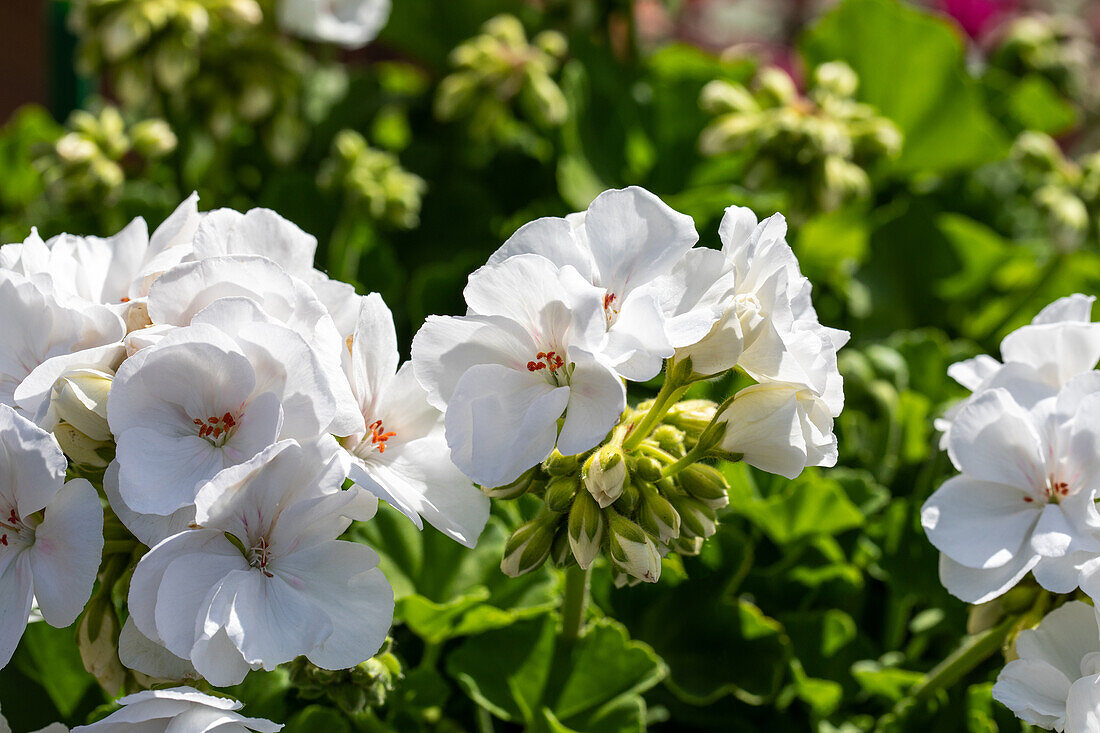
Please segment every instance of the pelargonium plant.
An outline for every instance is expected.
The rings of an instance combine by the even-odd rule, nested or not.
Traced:
[[[241,717],[232,702],[177,685],[237,685],[252,671],[289,665],[296,678],[313,679],[316,670],[355,670],[385,647],[395,598],[373,549],[343,537],[353,523],[370,521],[380,501],[472,548],[488,521],[491,498],[536,497],[539,508],[508,540],[500,568],[515,577],[550,561],[567,571],[563,636],[583,634],[588,571],[604,556],[618,584],[658,581],[666,553],[697,554],[729,499],[722,461],[739,461],[791,479],[808,466],[832,466],[838,457],[832,425],[844,402],[836,355],[848,334],[820,325],[779,215],[761,222],[746,208],[729,207],[720,226],[721,250],[698,246],[694,222],[642,188],[603,192],[584,213],[524,225],[468,278],[466,315],[430,317],[413,340],[411,361],[401,363],[392,315],[378,294],[363,296],[312,267],[317,240],[269,209],[200,211],[194,194],[151,234],[139,218],[112,238],[37,235],[0,249],[0,650],[5,665],[20,640],[34,601],[51,626],[78,625],[84,661],[113,696],[129,691],[117,711],[86,730],[278,730],[276,723]],[[746,385],[720,404],[690,396],[691,385],[735,370]],[[631,405],[626,385],[660,379],[656,396]],[[951,438],[963,441],[973,420],[959,414]],[[1037,569],[1036,552],[999,563]],[[1020,512],[1046,506],[1038,493]]]
[[[1100,324],[1090,321],[1094,297],[1079,294],[1060,299],[1043,309],[1031,323],[1011,333],[1001,342],[1001,360],[985,355],[954,364],[947,373],[972,393],[937,422],[944,446],[959,474],[947,480],[924,504],[920,519],[930,541],[941,552],[940,580],[953,595],[975,606],[970,620],[981,639],[951,661],[956,669],[974,664],[1003,646],[1007,661],[992,694],[1024,721],[1042,728],[1078,733],[1096,730],[1100,722],[1100,689],[1097,680],[1100,640],[1094,608],[1079,598],[1100,599],[1100,518],[1096,506],[1100,443]]]

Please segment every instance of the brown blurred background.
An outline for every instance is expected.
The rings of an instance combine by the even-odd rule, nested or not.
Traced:
[[[0,0],[0,120],[7,120],[18,106],[30,102],[48,105],[51,101],[47,81],[47,69],[51,66],[49,37],[50,15],[64,9],[47,0]]]

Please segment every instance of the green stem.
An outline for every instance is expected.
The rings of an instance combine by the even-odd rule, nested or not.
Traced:
[[[491,713],[486,708],[479,706],[477,715],[478,729],[479,733],[493,733],[494,729]]]
[[[564,599],[562,609],[562,638],[569,642],[576,641],[583,632],[585,615],[588,602],[591,570],[574,565],[566,570]]]
[[[634,450],[652,431],[686,390],[687,386],[681,385],[675,374],[674,363],[670,361],[666,369],[665,380],[652,405],[644,416],[633,428],[623,443],[623,449],[628,450]]]
[[[662,477],[668,477],[673,476],[695,463],[704,457],[707,451],[706,449],[701,450],[700,445],[696,445],[682,457],[678,459],[674,462],[663,467],[661,471]]]

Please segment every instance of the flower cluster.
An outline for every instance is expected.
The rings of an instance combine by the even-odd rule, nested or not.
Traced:
[[[942,443],[960,474],[946,481],[923,505],[920,519],[930,541],[941,552],[940,577],[946,589],[963,600],[980,605],[1001,598],[1031,574],[1042,589],[1030,611],[1041,615],[1052,594],[1070,594],[1079,588],[1093,599],[1100,597],[1100,516],[1096,509],[1100,424],[1100,323],[1090,322],[1093,298],[1075,294],[1046,306],[1031,323],[1007,335],[1001,345],[1002,362],[985,355],[951,365],[949,375],[973,393],[936,422],[943,435]],[[1049,614],[1034,632],[1022,632],[1015,641],[1019,659],[1004,668],[993,694],[1029,723],[1073,732],[1096,730],[1100,697],[1096,693],[1094,652],[1100,649],[1100,638],[1091,606],[1073,602]],[[1017,604],[999,603],[1001,610]]]
[[[693,246],[698,238],[693,221],[641,188],[605,191],[582,214],[540,219],[523,226],[468,279],[465,316],[430,317],[413,340],[413,368],[432,405],[444,412],[445,436],[454,462],[492,497],[512,498],[529,493],[543,498],[544,510],[512,535],[501,566],[510,576],[528,572],[552,556],[556,564],[589,567],[602,548],[619,580],[658,580],[661,555],[671,550],[692,554],[715,529],[716,511],[728,502],[726,481],[718,469],[698,461],[708,457],[732,458],[792,478],[809,465],[833,466],[837,453],[832,427],[844,400],[835,356],[848,334],[821,326],[810,300],[810,286],[785,240],[786,224],[778,215],[759,223],[747,208],[729,207],[720,226],[721,250]],[[691,383],[736,369],[756,380],[721,405],[699,400],[680,401]],[[665,365],[665,381],[656,399],[628,408],[624,381],[644,382],[657,376]]]
[[[1062,251],[1070,251],[1079,247],[1090,234],[1095,232],[1095,214],[1100,208],[1100,154],[1092,153],[1075,160],[1068,158],[1053,138],[1041,132],[1028,131],[1021,134],[1013,144],[1011,162],[1014,169],[1018,189],[1037,214],[1041,224],[1048,230],[1055,245]]]
[[[811,87],[805,96],[800,95],[788,73],[772,66],[758,72],[753,90],[734,82],[716,80],[704,86],[699,104],[717,117],[700,135],[699,146],[704,155],[713,156],[745,151],[752,161],[746,180],[769,184],[788,177],[801,184],[817,208],[831,211],[849,199],[868,197],[871,187],[868,171],[878,160],[896,155],[902,146],[902,133],[892,121],[879,115],[875,109],[854,99],[859,80],[850,66],[840,61],[826,63],[814,68]]]
[[[331,157],[324,162],[318,175],[318,181],[323,188],[342,190],[350,207],[358,211],[364,211],[373,219],[385,222],[395,227],[412,228],[418,224],[422,197],[427,187],[426,182],[418,176],[403,169],[396,155],[386,151],[372,148],[361,134],[353,130],[343,130],[334,138]]]
[[[448,458],[441,413],[430,405],[409,364],[400,365],[392,315],[377,294],[362,297],[312,267],[317,240],[268,209],[199,211],[193,194],[151,236],[140,218],[111,238],[37,235],[0,248],[0,587],[0,661],[6,664],[21,637],[34,598],[46,622],[62,628],[74,622],[91,596],[97,626],[79,626],[84,661],[110,689],[121,687],[121,665],[154,680],[204,679],[217,686],[237,684],[252,669],[270,669],[301,657],[323,670],[355,669],[383,646],[392,620],[394,596],[371,548],[339,539],[352,522],[370,520],[381,497],[408,514],[420,527],[424,518],[462,543],[473,546],[488,518],[488,501]],[[112,592],[127,596],[129,617],[122,626],[110,601]]]
[[[540,128],[559,126],[567,119],[569,109],[564,94],[553,78],[567,51],[566,38],[556,31],[543,31],[529,41],[521,22],[512,15],[500,15],[485,22],[481,34],[454,48],[449,59],[456,70],[441,81],[435,99],[435,114],[440,120],[468,119],[471,134],[475,139],[507,144],[520,143],[533,134],[526,125],[515,117],[511,105],[517,101],[525,117]]]

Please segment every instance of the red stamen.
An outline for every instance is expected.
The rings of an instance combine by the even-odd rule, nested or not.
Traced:
[[[1024,501],[1028,503],[1032,503],[1033,502],[1033,498],[1029,496],[1025,496],[1023,499]]]
[[[7,536],[8,535],[4,534],[0,536],[0,545],[7,546],[8,546],[8,541]]]
[[[609,309],[616,298],[616,295],[613,293],[607,293],[604,297],[603,302],[603,306],[605,310]]]

